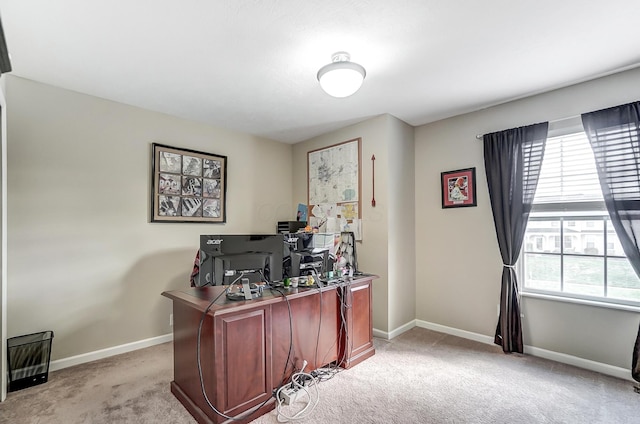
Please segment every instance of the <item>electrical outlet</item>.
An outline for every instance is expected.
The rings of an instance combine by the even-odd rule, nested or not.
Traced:
[[[172,326],[173,326],[173,314],[170,314],[169,319],[169,325]]]
[[[497,304],[497,315],[499,318],[500,314],[500,304]]]

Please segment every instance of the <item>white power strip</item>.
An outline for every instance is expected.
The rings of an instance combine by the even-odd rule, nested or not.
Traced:
[[[318,382],[313,375],[303,372],[307,365],[307,361],[305,359],[301,371],[292,374],[290,382],[277,390],[276,398],[277,419],[279,423],[284,423],[307,418],[313,411],[319,401]],[[297,402],[307,403],[304,407],[293,415],[288,415],[286,406],[289,406]],[[311,386],[313,389],[313,393],[308,392]]]
[[[281,390],[279,394],[281,403],[284,405],[289,405],[293,404],[296,400],[299,393],[299,390],[293,387],[286,387]]]

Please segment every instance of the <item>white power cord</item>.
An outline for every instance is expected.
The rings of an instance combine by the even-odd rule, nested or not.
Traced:
[[[301,371],[293,374],[290,383],[279,388],[276,393],[277,411],[277,418],[278,422],[283,423],[304,419],[308,417],[315,408],[319,401],[319,394],[317,380],[310,374],[303,372],[307,365],[307,361],[305,359]],[[289,407],[298,402],[300,397],[306,398],[306,405],[299,411],[292,415],[289,415],[283,412],[283,406],[287,406],[285,403],[285,398],[283,394],[284,390],[289,390],[289,395],[294,394],[288,398],[290,402]],[[308,389],[312,387],[315,389],[312,393],[316,396],[314,401],[312,394]],[[302,379],[303,385],[297,380]],[[305,385],[306,381],[311,382]]]

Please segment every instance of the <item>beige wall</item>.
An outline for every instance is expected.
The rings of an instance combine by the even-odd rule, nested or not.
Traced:
[[[292,219],[295,209],[291,202],[292,146],[128,106],[10,76],[7,82],[7,100],[10,105],[8,136],[8,337],[44,330],[54,330],[52,360],[67,357],[170,333],[169,321],[170,301],[160,295],[163,291],[188,287],[193,258],[199,244],[199,235],[210,233],[274,233],[277,220]],[[227,224],[175,224],[149,222],[150,146],[153,142],[194,149],[228,156]]]
[[[389,197],[388,206],[389,210],[388,225],[389,252],[388,256],[389,272],[388,278],[389,284],[389,332],[397,329],[408,323],[412,323],[415,319],[416,264],[414,247],[415,243],[415,170],[414,128],[394,117],[388,115],[388,121],[388,183]]]
[[[405,205],[412,205],[413,199],[412,164],[407,164],[407,159],[412,157],[413,137],[413,129],[406,124],[389,115],[382,115],[328,134],[294,145],[293,150],[294,158],[293,163],[295,179],[293,188],[294,202],[307,203],[307,152],[324,147],[360,137],[362,141],[361,171],[362,175],[362,225],[363,241],[357,245],[359,267],[362,271],[380,276],[374,283],[373,302],[374,328],[382,332],[387,332],[394,329],[389,323],[414,320],[412,277],[414,266],[411,242],[403,247],[408,254],[400,263],[391,262],[394,256],[388,249],[396,247],[395,240],[391,245],[389,233],[396,225],[390,226],[391,218],[412,219],[413,212],[401,209],[395,202],[403,201]],[[376,206],[372,207],[371,200],[374,195],[372,185],[372,163],[371,158],[375,154],[375,192]],[[404,275],[410,279],[399,284],[397,276],[390,276],[390,270],[404,269]],[[390,288],[404,285],[411,293],[390,294]],[[390,149],[397,149],[394,153],[390,155]]]
[[[6,89],[6,76],[0,75],[0,124],[1,128],[0,133],[1,143],[0,152],[0,202],[1,206],[0,231],[0,402],[6,398],[7,371],[7,359],[6,342],[7,336],[6,299],[7,271],[6,262],[7,258],[6,245],[6,212],[7,208],[6,201],[6,150],[7,146],[6,123],[6,99],[5,95]]]
[[[416,236],[417,276],[417,319],[493,337],[496,328],[501,266],[488,196],[481,141],[476,140],[475,135],[545,121],[554,121],[583,113],[640,99],[640,68],[596,80],[445,120],[416,128]],[[624,368],[630,368],[632,349],[638,327],[639,313],[524,297],[522,302],[524,338],[527,345]],[[477,178],[478,207],[441,210],[440,172],[476,166]]]

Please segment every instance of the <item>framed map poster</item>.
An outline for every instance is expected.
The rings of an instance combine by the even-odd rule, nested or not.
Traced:
[[[151,222],[169,222],[224,223],[226,219],[226,179],[227,157],[193,150],[179,148],[153,143],[152,148],[152,155]]]
[[[358,138],[308,152],[308,216],[310,225],[318,227],[320,231],[327,232],[353,231],[355,226],[359,227],[361,220],[361,139]]]

